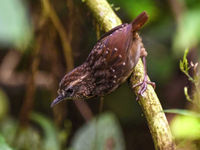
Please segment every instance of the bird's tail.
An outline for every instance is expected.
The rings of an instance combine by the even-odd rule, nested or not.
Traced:
[[[138,31],[147,21],[148,20],[148,16],[146,12],[144,11],[139,15],[131,22],[132,26],[132,32]]]

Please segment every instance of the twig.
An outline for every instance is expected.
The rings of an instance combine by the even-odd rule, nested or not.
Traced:
[[[80,112],[83,117],[86,121],[90,121],[93,117],[93,114],[91,110],[87,104],[84,100],[74,100],[74,102],[77,108]]]
[[[142,108],[148,123],[149,128],[153,139],[156,150],[175,150],[175,144],[172,137],[168,123],[158,98],[153,88],[149,85],[148,85],[147,89],[143,96],[139,96],[139,103]],[[109,5],[106,0],[85,0],[86,4],[93,14],[95,18],[102,26],[105,31],[107,31],[118,25],[122,24],[121,23],[120,19],[118,18]],[[138,63],[134,69],[134,72],[131,79],[131,84],[133,85],[143,80],[144,76],[144,67],[142,63],[141,58]],[[137,94],[139,89],[137,88],[133,91]]]

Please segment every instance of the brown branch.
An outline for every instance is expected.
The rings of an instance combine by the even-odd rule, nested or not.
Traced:
[[[74,68],[74,64],[73,59],[71,46],[69,41],[66,35],[66,34],[65,30],[56,13],[53,7],[49,1],[50,0],[43,0],[40,2],[42,2],[44,9],[45,12],[47,16],[49,16],[59,35],[61,40],[64,51],[65,58],[67,67],[67,72],[73,69]]]
[[[83,117],[86,121],[90,121],[93,117],[93,114],[91,110],[87,104],[84,100],[75,100],[74,102],[77,108]]]
[[[35,77],[38,70],[39,63],[40,59],[39,60],[39,55],[41,44],[41,35],[39,35],[37,39],[37,42],[35,43],[35,47],[33,51],[33,57],[32,55],[33,60],[31,66],[31,70],[29,74],[28,79],[26,91],[25,98],[23,102],[23,104],[20,113],[20,122],[22,126],[27,126],[29,121],[29,116],[33,108],[34,103],[35,85]]]
[[[142,108],[148,123],[149,128],[153,139],[156,150],[174,150],[176,146],[173,140],[167,120],[161,106],[158,98],[153,88],[149,85],[148,85],[147,89],[144,94],[144,96],[139,96],[139,103]],[[110,6],[107,2],[106,0],[86,0],[84,1],[93,14],[95,18],[103,28],[106,32],[116,26],[121,24],[120,20],[113,11]],[[134,72],[131,79],[131,84],[134,85],[139,82],[143,80],[144,76],[144,67],[141,60],[139,60],[139,61],[135,68],[134,67]],[[139,89],[137,87],[134,91],[137,95]]]

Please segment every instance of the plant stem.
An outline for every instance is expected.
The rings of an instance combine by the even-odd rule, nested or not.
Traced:
[[[162,107],[156,94],[153,88],[149,85],[148,85],[146,90],[143,96],[138,95],[139,99],[139,103],[145,115],[154,143],[155,147],[156,150],[175,150],[176,148],[167,120],[162,108]],[[100,24],[105,31],[108,31],[114,27],[121,24],[121,20],[118,18],[106,0],[86,0],[84,1],[93,14],[98,23]],[[144,67],[142,63],[141,58],[134,69],[134,72],[131,78],[131,84],[134,85],[139,82],[141,82],[144,78]],[[133,90],[136,94],[137,95],[139,88],[139,87]]]

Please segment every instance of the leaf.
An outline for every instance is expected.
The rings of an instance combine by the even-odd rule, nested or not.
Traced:
[[[187,57],[189,50],[189,49],[186,49],[184,53],[183,60],[180,60],[179,66],[181,71],[189,78],[187,79],[194,83],[195,82],[193,78],[190,76],[188,70],[189,72],[190,66],[189,67]]]
[[[200,118],[200,114],[193,111],[186,110],[182,109],[168,109],[164,110],[164,112],[169,113],[175,113],[176,114],[188,116]]]
[[[60,148],[60,143],[58,139],[58,136],[57,131],[55,127],[51,121],[45,117],[38,113],[32,113],[31,115],[31,119],[41,126],[43,130],[44,134],[44,140],[43,144],[44,150],[59,150]]]
[[[0,150],[12,150],[12,149],[6,142],[2,135],[0,133]]]
[[[110,113],[106,113],[106,114],[101,115],[97,118],[94,119],[86,124],[81,128],[77,131],[74,137],[71,145],[73,150],[103,150],[107,149],[118,150],[123,150],[125,149],[123,137],[119,124],[114,115]]]
[[[6,140],[8,144],[12,144],[15,140],[15,136],[17,132],[18,122],[15,120],[9,117],[7,117],[2,121],[0,123],[0,132]]]
[[[2,121],[0,125],[1,134],[3,135],[6,140],[8,144],[13,145],[14,145],[15,149],[18,150],[37,150],[35,149],[40,150],[41,140],[38,130],[29,126],[30,127],[24,128],[19,128],[19,124],[18,121],[10,117],[8,117]]]
[[[170,125],[171,126],[171,130],[173,135],[176,139],[199,139],[200,137],[200,122],[199,118],[188,116],[176,116],[172,121]]]
[[[190,97],[188,93],[188,88],[186,87],[184,87],[184,93],[186,97],[187,100],[191,102],[193,102],[193,101]]]
[[[189,49],[186,49],[184,53],[183,60],[180,60],[180,68],[183,73],[187,73],[188,75],[188,71],[189,69],[188,64],[187,55],[189,51]]]
[[[18,128],[15,133],[14,136],[12,143],[15,147],[18,150],[40,150],[40,148],[43,143],[41,142],[41,138],[38,130],[34,128],[31,127],[31,126],[24,128],[20,128],[18,125]]]
[[[4,120],[0,125],[0,132],[5,138],[8,143],[14,145],[15,149],[32,150],[60,150],[60,142],[58,137],[58,133],[55,127],[51,121],[43,116],[37,113],[32,113],[30,117],[31,120],[36,124],[37,124],[37,127],[41,127],[39,131],[38,128],[34,128],[31,126],[25,127],[27,128],[19,128],[19,123],[15,120],[9,117],[5,119]],[[42,131],[42,136],[40,131]]]
[[[0,45],[3,46],[23,46],[27,45],[31,37],[31,29],[27,14],[27,13],[23,4],[22,5],[22,1],[16,0],[0,0]]]

